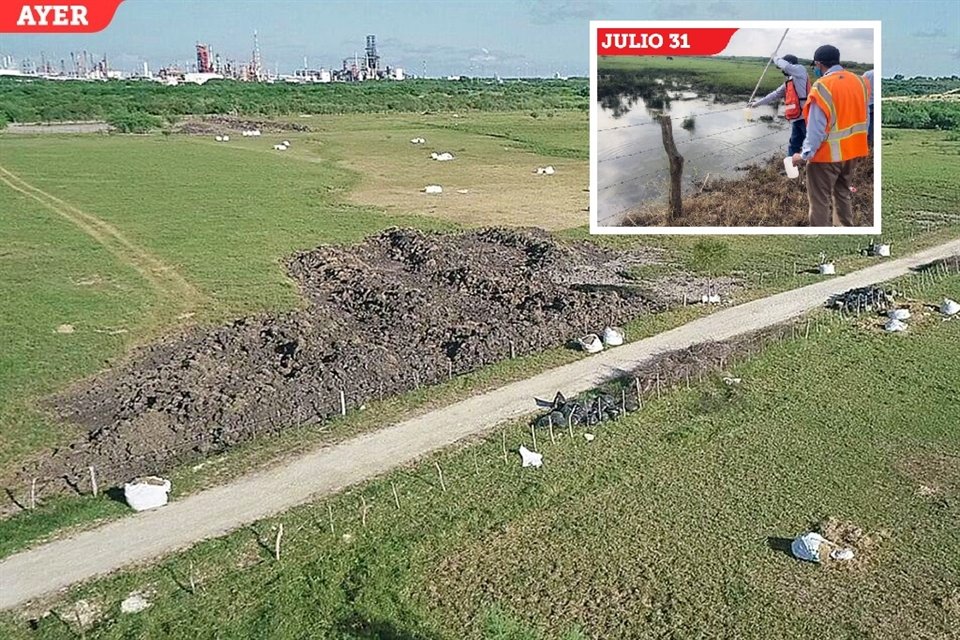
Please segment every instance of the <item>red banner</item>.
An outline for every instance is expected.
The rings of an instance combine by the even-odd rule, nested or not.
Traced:
[[[634,56],[648,55],[669,56],[695,55],[700,56],[718,54],[724,50],[737,29],[733,28],[681,28],[598,28],[597,33],[597,53],[601,56],[629,55]]]
[[[108,26],[122,0],[61,0],[57,3],[45,4],[36,1],[31,3],[20,0],[0,0],[0,33],[91,33],[103,30]]]

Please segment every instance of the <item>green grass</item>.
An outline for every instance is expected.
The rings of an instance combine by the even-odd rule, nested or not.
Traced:
[[[960,138],[945,132],[923,131],[891,131],[889,140],[885,130],[882,145],[884,215],[891,211],[894,215],[883,218],[884,231],[889,225],[917,225],[919,221],[952,221],[955,225],[960,219],[960,200],[957,196],[957,177],[960,173]]]
[[[211,139],[173,136],[13,136],[4,138],[3,165],[27,181],[121,228],[129,238],[152,251],[213,299],[213,304],[200,319],[223,319],[252,312],[289,308],[299,305],[298,291],[282,269],[281,260],[296,251],[325,243],[351,243],[392,224],[437,228],[445,225],[422,217],[388,217],[373,209],[341,204],[341,196],[358,180],[356,175],[338,167],[318,144],[299,151],[306,163],[268,152],[268,143],[260,142],[258,155],[235,146],[216,145]]]
[[[598,71],[601,77],[606,73],[630,73],[639,72],[643,77],[660,78],[691,84],[696,89],[726,96],[747,97],[752,93],[767,62],[767,58],[693,57],[677,56],[672,61],[663,56],[603,56],[598,59]],[[760,84],[758,95],[764,95],[783,83],[782,73],[771,65]],[[854,64],[846,68],[862,73],[868,68]]]
[[[518,147],[546,156],[586,160],[589,156],[587,135],[588,111],[560,110],[533,110],[528,112],[471,114],[469,118],[453,119],[443,116],[433,116],[422,120],[429,128],[450,129],[503,139],[513,143]]]
[[[121,354],[127,337],[107,333],[117,327],[136,326],[142,317],[150,314],[154,301],[136,272],[122,263],[91,239],[32,200],[0,185],[0,299],[4,300],[0,318],[0,333],[4,338],[4,347],[0,352],[0,468],[30,452],[76,433],[65,425],[56,425],[32,408],[32,400],[102,366],[105,359]],[[72,324],[76,333],[57,334],[57,326]]]
[[[613,56],[598,58],[598,71],[601,76],[607,72],[639,72],[645,76],[662,78],[683,83],[690,83],[699,90],[727,95],[749,95],[756,85],[766,61],[751,59],[744,60],[697,57],[676,57],[672,60],[657,56]],[[765,93],[773,90],[782,83],[782,74],[767,71],[759,91]]]
[[[502,460],[499,436],[446,452],[367,484],[170,557],[154,567],[125,572],[72,589],[32,631],[17,613],[0,617],[0,631],[12,638],[50,638],[76,633],[69,606],[81,598],[101,608],[101,621],[83,632],[86,638],[301,637],[357,638],[368,637],[625,637],[852,638],[951,637],[960,623],[941,603],[960,587],[960,530],[957,525],[960,476],[952,466],[934,464],[938,456],[960,456],[960,347],[960,322],[917,317],[906,335],[885,335],[871,322],[823,314],[806,338],[773,343],[759,356],[731,366],[743,384],[730,394],[715,379],[648,399],[642,411],[596,430],[597,441],[539,438],[546,464],[542,470],[520,469],[516,453]],[[858,566],[828,568],[802,563],[768,546],[768,538],[790,538],[828,515],[886,535]],[[943,278],[906,277],[896,285],[928,300],[960,295],[960,276]],[[153,605],[142,614],[121,616],[118,603],[134,590],[148,590]],[[525,424],[506,426],[508,447],[532,444]],[[277,523],[285,524],[282,561],[271,558]],[[434,462],[442,466],[447,491],[439,487]],[[361,496],[369,508],[365,529],[360,522]],[[918,492],[922,484],[940,487],[933,496]]]
[[[351,242],[389,225],[447,226],[441,221],[341,204],[359,178],[340,166],[366,150],[352,143],[393,134],[411,122],[440,122],[474,132],[448,131],[453,142],[510,125],[532,150],[574,144],[585,125],[573,116],[557,116],[542,128],[527,114],[476,114],[459,122],[452,118],[348,116],[314,122],[316,133],[291,136],[295,144],[284,157],[258,150],[267,143],[243,139],[229,148],[204,139],[86,136],[4,138],[4,164],[38,186],[115,224],[134,240],[175,266],[209,298],[191,321],[212,322],[244,314],[290,308],[300,303],[294,286],[285,276],[280,262],[288,253],[323,242]],[[64,220],[4,187],[0,191],[12,223],[0,225],[0,239],[7,248],[0,262],[3,297],[16,302],[2,318],[6,334],[13,338],[0,360],[0,469],[9,468],[34,451],[71,440],[77,430],[45,418],[35,407],[38,398],[115,360],[131,347],[172,328],[153,319],[157,304],[137,275]],[[666,264],[655,269],[657,275],[687,270],[700,274],[733,274],[749,287],[737,297],[743,300],[816,281],[818,276],[792,273],[815,263],[820,250],[837,259],[841,273],[871,262],[855,255],[867,239],[848,237],[729,237],[706,240],[695,237],[602,237],[591,240],[619,247],[654,245],[667,249]],[[318,428],[297,430],[241,448],[196,471],[188,467],[171,471],[180,491],[197,490],[278,458],[381,425],[577,358],[570,350],[554,349],[539,356],[520,358],[385,403],[369,414],[357,414]],[[960,167],[959,145],[933,133],[901,132],[884,146],[886,156],[884,237],[899,255],[956,234],[956,223],[921,234],[912,206],[949,214],[958,212],[948,175]],[[59,500],[0,523],[0,557],[45,538],[58,529],[85,526],[104,517],[119,517],[126,512],[108,499]],[[638,321],[628,327],[633,340],[693,319],[705,310],[693,307]],[[77,332],[59,336],[53,329],[61,323],[74,323]],[[564,232],[565,237],[590,238],[584,227]],[[102,166],[119,166],[118,175],[103,175]],[[75,285],[95,276],[100,279],[95,286]],[[120,327],[126,334],[95,333]],[[919,142],[924,156],[914,155]]]

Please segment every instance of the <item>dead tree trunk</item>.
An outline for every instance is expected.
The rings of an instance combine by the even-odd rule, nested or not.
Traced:
[[[668,222],[677,222],[682,215],[681,183],[684,159],[678,152],[674,141],[671,116],[662,114],[659,118],[662,131],[663,144],[669,160],[671,182],[668,215]]]

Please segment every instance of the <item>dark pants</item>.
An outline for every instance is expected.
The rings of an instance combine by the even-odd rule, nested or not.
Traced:
[[[834,226],[838,223],[842,226],[854,226],[854,220],[850,188],[853,174],[858,162],[858,157],[847,161],[834,163],[809,163],[807,170],[807,179],[806,183],[809,203],[809,222],[811,227],[825,227]],[[835,208],[835,213],[830,210]]]
[[[788,151],[788,155],[792,155],[801,152],[803,142],[806,135],[806,126],[805,121],[802,117],[793,121],[792,124],[791,136],[789,142]]]
[[[869,105],[868,132],[868,145],[872,148],[874,144],[874,138],[873,140],[874,130],[874,105]]]

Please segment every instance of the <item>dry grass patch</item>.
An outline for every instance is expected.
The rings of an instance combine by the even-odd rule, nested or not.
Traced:
[[[407,130],[371,130],[346,132],[337,136],[343,155],[342,166],[357,172],[362,176],[358,185],[349,195],[349,202],[385,209],[389,213],[413,213],[437,217],[467,226],[501,225],[538,227],[554,230],[584,226],[588,221],[587,205],[588,165],[586,160],[552,158],[506,145],[503,140],[480,135],[448,130],[427,132],[427,145],[413,145],[408,141],[422,130],[411,128]],[[430,157],[431,151],[454,153],[455,160],[439,163]],[[443,186],[443,194],[431,195],[420,192],[424,187],[433,184]],[[553,175],[536,175],[536,167],[552,165],[557,172]]]
[[[747,167],[742,177],[710,181],[700,192],[685,197],[683,203],[683,216],[678,221],[669,221],[669,226],[757,226],[784,227],[808,226],[808,203],[804,170],[798,179],[790,180],[785,177],[781,157],[775,156],[760,164]],[[857,192],[852,196],[856,226],[869,227],[873,219],[873,190],[874,170],[872,156],[858,165],[854,181]],[[634,226],[668,226],[665,209],[666,196],[662,199],[628,214],[626,224]]]

